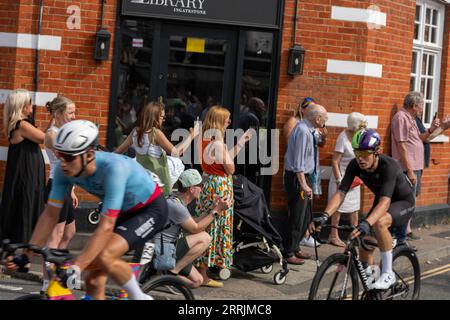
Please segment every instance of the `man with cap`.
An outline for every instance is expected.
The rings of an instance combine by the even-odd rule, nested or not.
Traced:
[[[178,181],[178,192],[170,195],[167,199],[170,227],[162,232],[163,241],[176,242],[176,258],[177,260],[175,268],[168,273],[180,276],[191,288],[195,288],[204,285],[212,287],[223,287],[222,283],[209,279],[204,283],[205,280],[197,269],[193,267],[192,262],[202,255],[209,246],[211,239],[208,233],[204,231],[214,219],[215,216],[228,209],[231,204],[231,199],[226,199],[216,198],[209,213],[200,217],[193,218],[186,207],[193,201],[198,199],[203,188],[202,178],[199,172],[194,169],[188,169],[181,174]],[[157,235],[154,239],[159,239],[161,235]],[[179,238],[181,232],[186,234]]]

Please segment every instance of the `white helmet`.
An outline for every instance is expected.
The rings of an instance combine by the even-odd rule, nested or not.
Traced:
[[[59,129],[54,142],[54,148],[59,151],[63,153],[74,155],[78,155],[83,153],[96,141],[98,134],[98,129],[95,124],[89,121],[85,120],[74,120],[65,124]]]

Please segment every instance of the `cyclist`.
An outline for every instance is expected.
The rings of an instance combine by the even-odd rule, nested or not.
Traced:
[[[344,200],[355,177],[359,177],[375,195],[374,203],[365,220],[361,221],[351,235],[352,238],[368,234],[373,226],[381,254],[382,266],[381,275],[377,281],[372,284],[372,288],[382,290],[387,289],[394,284],[396,280],[392,267],[392,238],[389,228],[393,226],[400,226],[407,223],[415,209],[415,201],[412,184],[403,173],[397,161],[388,156],[379,154],[381,139],[377,132],[371,129],[363,129],[356,132],[353,137],[352,144],[355,154],[355,158],[349,164],[337,192],[331,198],[324,212],[311,223],[310,230],[320,229],[321,225],[325,224],[329,217],[336,212]],[[367,252],[360,248],[361,260],[373,266],[373,252]]]
[[[77,185],[101,199],[103,203],[100,221],[97,228],[80,254],[72,263],[82,271],[89,269],[86,278],[87,294],[95,299],[105,299],[104,288],[101,284],[106,282],[108,275],[128,293],[131,300],[148,300],[153,299],[141,291],[129,265],[121,259],[122,255],[139,244],[147,241],[164,228],[168,217],[166,201],[160,189],[142,166],[126,156],[93,150],[99,133],[97,128],[91,121],[75,120],[65,124],[59,129],[54,141],[55,155],[61,160],[55,170],[53,184],[47,205],[39,219],[30,241],[33,245],[44,246],[51,232],[57,223],[67,190],[73,185]],[[28,251],[16,257],[17,265],[12,262],[12,257],[8,257],[7,268],[13,270],[28,263],[33,254]]]

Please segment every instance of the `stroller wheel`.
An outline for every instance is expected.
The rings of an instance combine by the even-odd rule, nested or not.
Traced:
[[[100,217],[99,213],[95,210],[92,210],[88,215],[88,221],[93,225],[95,225],[99,223]]]
[[[261,272],[264,274],[268,274],[272,272],[273,268],[273,265],[271,264],[269,265],[267,265],[261,268]]]
[[[219,273],[219,278],[222,280],[228,280],[231,276],[231,271],[228,269],[221,269]]]
[[[286,275],[281,271],[277,272],[274,276],[274,280],[273,278],[275,284],[280,285],[284,284],[286,281]]]

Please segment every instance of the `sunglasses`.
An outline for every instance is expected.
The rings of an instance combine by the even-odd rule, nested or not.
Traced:
[[[56,157],[62,161],[68,162],[72,162],[78,157],[73,155],[63,153],[58,151],[56,151],[55,154]]]
[[[374,151],[368,150],[355,150],[354,152],[356,157],[366,157],[370,156],[370,155],[375,153]]]
[[[306,97],[303,101],[301,105],[302,108],[304,109],[310,105],[312,103],[316,101],[311,97]]]

